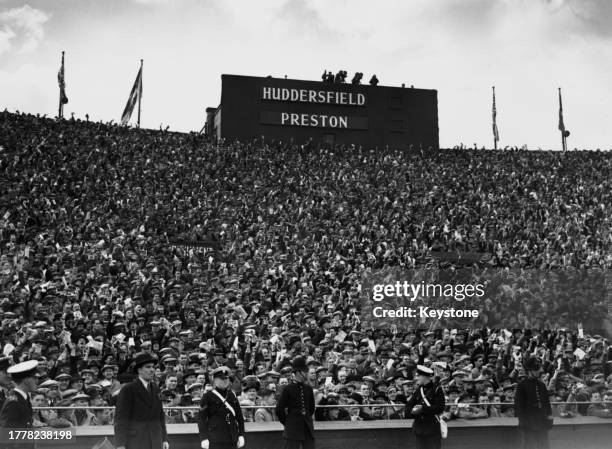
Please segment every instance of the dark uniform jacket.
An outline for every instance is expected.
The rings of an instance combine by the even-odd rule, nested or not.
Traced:
[[[406,405],[406,418],[410,418],[414,419],[412,427],[416,436],[431,436],[440,434],[440,425],[436,416],[443,412],[445,405],[445,399],[443,390],[440,386],[432,382],[422,387],[422,390],[430,405],[426,404],[421,394],[421,388],[417,387]],[[422,405],[422,412],[416,416],[410,413],[415,405]]]
[[[236,443],[239,436],[244,436],[245,432],[244,425],[244,419],[239,402],[232,390],[229,388],[226,390],[216,389],[229,405],[234,409],[235,415],[228,409],[223,401],[212,391],[207,391],[203,396],[200,402],[200,408],[197,422],[200,436],[200,440],[208,440],[212,443]]]
[[[547,389],[544,383],[534,378],[527,378],[518,383],[516,388],[514,401],[515,405],[515,415],[519,421],[519,427],[529,431],[540,431],[549,429],[553,423],[548,421],[547,417],[552,415],[552,409],[550,403]]]
[[[160,449],[163,441],[168,441],[165,417],[160,398],[158,387],[152,381],[153,395],[149,393],[140,379],[136,380],[125,385],[119,392],[116,407],[114,429],[116,446],[124,446],[128,449]]]
[[[303,383],[295,382],[286,386],[282,392],[276,408],[277,417],[284,426],[284,431],[283,436],[285,439],[296,440],[314,439],[313,415],[315,411],[315,402],[312,386]]]
[[[6,391],[5,388],[0,386],[0,411],[7,397]]]
[[[33,415],[33,411],[30,402],[25,399],[19,392],[15,392],[14,396],[11,396],[6,399],[0,411],[0,428],[5,429],[10,429],[23,430],[32,427]],[[35,443],[17,443],[9,444],[6,440],[0,444],[0,447],[7,449],[30,449],[35,447]],[[8,437],[5,430],[4,434],[4,438]]]

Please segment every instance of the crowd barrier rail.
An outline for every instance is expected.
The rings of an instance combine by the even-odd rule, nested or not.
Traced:
[[[316,408],[353,408],[357,407],[362,408],[380,407],[391,408],[405,408],[405,404],[393,404],[389,403],[383,404],[373,404],[348,404],[326,405],[316,405]],[[55,406],[33,407],[33,411],[42,410],[73,410],[76,408],[83,410],[94,410],[109,409],[114,410],[115,406],[76,406]],[[450,403],[446,403],[446,407],[467,406],[514,406],[514,402],[472,402],[468,403],[464,402]],[[573,401],[571,402],[551,402],[551,406],[556,405],[561,405],[570,406],[592,404],[602,404],[602,401]],[[163,410],[198,410],[200,405],[193,405],[191,406],[164,406]],[[275,409],[276,406],[252,405],[241,405],[241,409]]]

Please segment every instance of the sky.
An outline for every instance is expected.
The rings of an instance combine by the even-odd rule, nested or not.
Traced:
[[[69,102],[65,107],[65,115],[90,116],[90,120],[119,121],[140,64],[144,58],[142,113],[142,127],[166,127],[178,131],[200,131],[205,119],[205,107],[219,105],[222,73],[319,80],[324,69],[363,73],[366,80],[375,72],[382,85],[437,89],[441,146],[470,145],[492,147],[491,86],[495,86],[501,148],[508,145],[557,150],[561,146],[558,126],[558,88],[562,87],[565,124],[570,133],[568,148],[612,149],[612,0],[148,0],[0,0],[0,108],[56,116],[58,100],[57,74],[63,49],[66,53],[65,75]]]

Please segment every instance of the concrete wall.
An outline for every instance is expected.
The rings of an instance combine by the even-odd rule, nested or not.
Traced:
[[[395,449],[405,449],[414,447],[414,437],[410,429],[411,420],[400,421],[340,422],[316,422],[317,449],[370,449],[374,448]],[[507,418],[449,422],[449,438],[443,442],[443,448],[472,449],[516,449],[521,447],[515,419]],[[586,417],[557,421],[550,433],[551,449],[609,449],[612,445],[612,420]],[[283,449],[282,427],[277,423],[247,423],[247,449]],[[89,449],[106,436],[112,442],[112,426],[82,427],[75,429],[76,438],[70,441],[54,442],[42,442],[38,444],[38,449],[44,448]],[[199,447],[196,424],[168,425],[171,449],[194,449]]]

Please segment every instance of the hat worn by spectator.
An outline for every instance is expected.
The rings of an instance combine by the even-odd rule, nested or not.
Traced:
[[[7,369],[7,374],[11,375],[12,379],[17,381],[22,380],[29,377],[38,377],[37,370],[38,364],[38,360],[27,360],[29,361],[22,362],[12,366]]]
[[[254,389],[257,391],[260,389],[261,385],[262,384],[258,381],[260,380],[249,380],[244,383],[244,388],[243,386],[244,391],[248,391],[249,390]]]
[[[57,388],[59,387],[59,383],[57,381],[53,380],[46,380],[39,385],[40,388]]]
[[[157,363],[157,359],[150,354],[146,353],[138,353],[134,359],[133,364],[133,372],[137,372],[138,368],[139,368],[144,365],[149,363],[153,363],[155,364]]]
[[[62,394],[62,398],[65,399],[71,399],[71,398],[79,393],[78,390],[74,389],[66,389]]]
[[[187,369],[184,373],[183,375],[183,379],[186,379],[187,377],[194,376],[195,378],[196,374],[195,370],[191,369]]]
[[[195,389],[202,389],[203,387],[204,386],[200,383],[197,382],[192,384],[188,387],[187,391],[190,392]]]
[[[90,397],[89,395],[82,393],[78,393],[72,397],[72,401],[75,402],[75,401],[83,399],[89,401]]]

